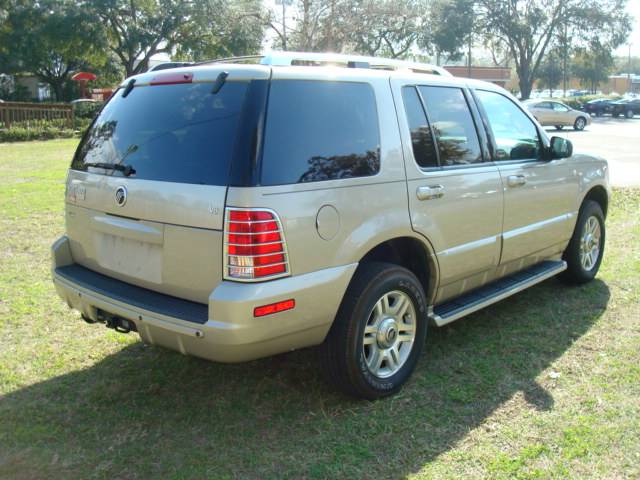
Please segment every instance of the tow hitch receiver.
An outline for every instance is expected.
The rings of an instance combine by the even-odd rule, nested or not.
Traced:
[[[137,331],[136,325],[133,321],[120,317],[98,309],[97,314],[98,321],[104,323],[107,328],[111,328],[121,333],[128,333],[132,331]]]

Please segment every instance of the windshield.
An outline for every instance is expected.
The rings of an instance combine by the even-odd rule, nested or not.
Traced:
[[[79,147],[72,164],[73,169],[113,176],[126,176],[138,179],[212,185],[227,185],[240,114],[247,89],[248,82],[228,82],[216,94],[212,93],[212,83],[196,83],[150,86],[137,86],[123,99],[123,89],[119,90],[104,108]]]

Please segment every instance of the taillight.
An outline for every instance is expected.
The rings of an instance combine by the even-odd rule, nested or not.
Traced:
[[[249,209],[227,208],[225,219],[224,277],[231,280],[252,281],[271,279],[289,275],[289,265],[285,241],[280,220],[273,211],[261,209]]]

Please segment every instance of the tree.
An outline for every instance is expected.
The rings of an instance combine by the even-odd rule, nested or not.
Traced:
[[[148,70],[150,58],[159,53],[176,53],[183,58],[201,60],[204,56],[231,55],[257,52],[262,38],[261,6],[257,0],[87,0],[87,4],[100,19],[107,30],[109,41],[109,47],[124,69],[126,77]]]
[[[349,50],[369,55],[376,55],[397,58],[405,56],[415,44],[422,29],[422,18],[420,14],[423,7],[417,0],[361,0],[353,2],[349,12],[345,17],[349,19],[347,29],[344,33]]]
[[[484,35],[499,43],[509,52],[515,63],[522,99],[529,98],[534,80],[539,76],[538,71],[546,53],[553,47],[561,31],[572,31],[578,33],[572,38],[578,38],[582,44],[591,44],[598,43],[609,49],[613,49],[622,43],[630,30],[630,19],[625,8],[627,0],[600,0],[596,3],[592,0],[477,0],[477,8]]]
[[[72,0],[43,0],[36,2],[16,0],[7,9],[6,19],[0,33],[0,44],[5,46],[1,53],[3,69],[12,73],[29,72],[35,74],[43,81],[50,85],[57,100],[62,100],[65,85],[74,71],[103,63],[105,58],[101,47],[102,39],[100,26],[95,23],[91,17]]]
[[[558,54],[554,52],[546,57],[539,68],[538,75],[538,84],[541,89],[548,88],[551,92],[563,81],[563,72],[561,60]]]
[[[431,3],[431,7],[428,16],[430,20],[426,25],[419,41],[419,45],[429,51],[434,50],[439,65],[441,55],[445,55],[453,61],[462,58],[465,41],[472,34],[474,27],[474,0],[438,0]]]
[[[577,78],[581,80],[582,85],[590,89],[591,93],[595,93],[599,84],[608,80],[609,72],[613,65],[613,58],[610,51],[605,49],[596,49],[592,50],[580,49],[577,52],[572,61],[572,69]]]
[[[396,58],[406,56],[415,44],[421,31],[425,9],[421,0],[300,0],[291,7],[295,14],[292,24],[287,30],[287,47],[293,50],[350,52],[371,55],[386,56]],[[267,24],[279,37],[277,47],[284,43],[281,22],[277,21],[278,16],[273,10],[267,20]]]

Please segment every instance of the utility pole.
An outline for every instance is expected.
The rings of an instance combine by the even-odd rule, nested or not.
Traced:
[[[472,33],[470,33],[468,39],[468,78],[471,78],[471,70],[472,56],[471,58],[472,50]]]
[[[630,92],[634,89],[632,87],[631,72],[631,42],[629,42],[628,49],[628,92]]]
[[[567,98],[566,97],[567,89],[567,64],[568,48],[567,29],[567,25],[565,22],[564,26],[563,39],[563,97]]]

